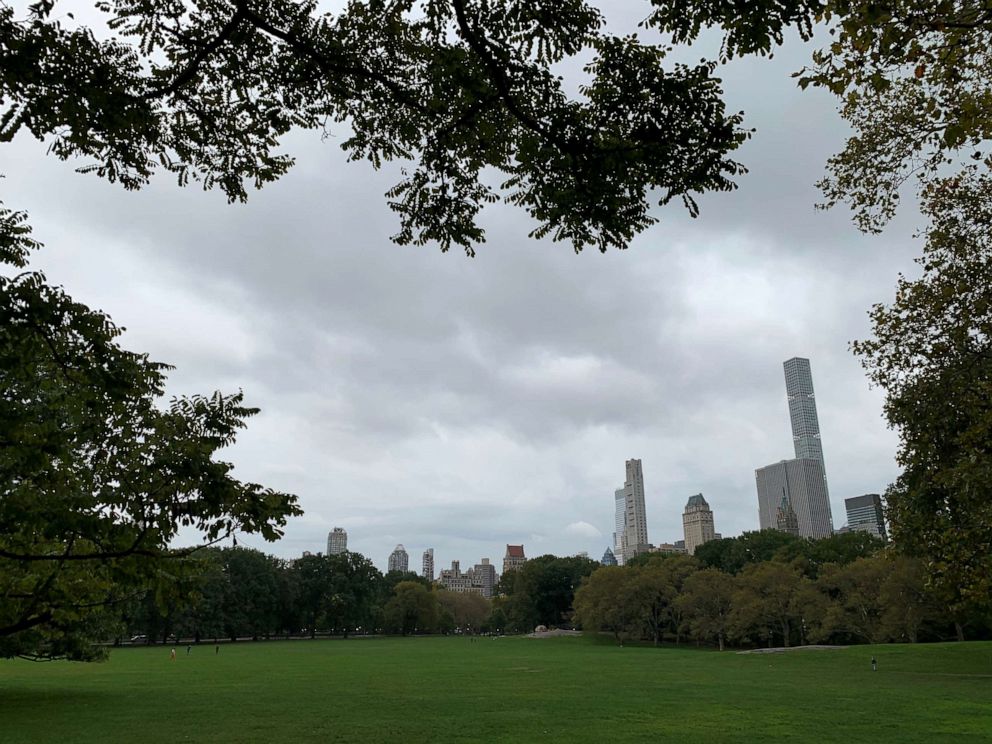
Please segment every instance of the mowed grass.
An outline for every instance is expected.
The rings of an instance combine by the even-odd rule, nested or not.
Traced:
[[[616,647],[595,638],[469,640],[456,637],[248,643],[222,646],[217,656],[212,646],[177,648],[178,660],[170,662],[168,647],[119,649],[103,664],[0,662],[0,742],[268,742],[610,742],[844,742],[992,742],[992,643],[897,645],[763,655],[676,648]],[[879,671],[871,672],[870,655],[878,656]]]

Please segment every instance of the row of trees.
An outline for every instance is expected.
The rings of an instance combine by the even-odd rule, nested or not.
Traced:
[[[289,561],[244,548],[202,549],[194,557],[177,563],[166,591],[150,591],[125,606],[118,632],[122,638],[142,634],[155,641],[171,638],[266,638],[290,635],[348,635],[355,632],[420,633],[449,632],[454,630],[530,632],[536,626],[569,624],[576,590],[600,565],[589,558],[540,556],[502,577],[494,601],[476,594],[449,592],[410,572],[382,573],[363,555],[351,551],[338,555],[312,555]]]
[[[677,643],[685,639],[717,644],[722,650],[727,642],[743,645],[792,645],[798,643],[874,643],[962,637],[967,627],[976,635],[987,635],[992,627],[992,616],[980,610],[964,615],[959,606],[926,581],[923,561],[892,551],[870,536],[856,533],[817,540],[802,540],[777,531],[766,531],[706,544],[693,556],[648,554],[623,567],[604,567],[593,573],[576,594],[574,621],[586,630],[612,632],[619,642],[629,638],[650,640],[657,644],[669,637]]]
[[[182,562],[168,593],[150,592],[125,606],[119,629],[122,638],[143,634],[153,641],[175,638],[269,638],[277,636],[331,634],[346,636],[356,632],[386,632],[407,634],[417,632],[448,632],[459,627],[471,631],[483,629],[490,617],[490,602],[480,596],[435,590],[426,580],[411,573],[393,571],[384,575],[366,558],[358,553],[306,556],[289,562],[245,547],[201,550],[194,559]]]
[[[604,567],[585,557],[540,556],[502,577],[493,601],[476,594],[450,593],[411,573],[381,573],[360,553],[307,556],[290,562],[244,548],[209,549],[182,563],[170,596],[152,592],[127,606],[120,631],[165,641],[169,638],[265,638],[282,636],[379,632],[404,634],[462,631],[528,632],[538,625],[578,627],[591,632],[611,632],[618,641],[643,639],[658,644],[664,641],[746,645],[785,645],[825,642],[844,643],[914,642],[970,632],[982,636],[992,631],[992,617],[977,611],[967,616],[937,588],[927,585],[922,561],[899,554],[870,534],[855,532],[812,541],[772,530],[706,543],[693,555],[641,554],[623,566]]]
[[[657,644],[668,637],[716,643],[722,651],[727,641],[745,645],[792,645],[796,643],[918,641],[923,634],[939,635],[946,623],[946,615],[925,590],[920,562],[904,557],[877,555],[844,565],[826,564],[817,580],[807,578],[797,566],[773,560],[749,565],[737,576],[712,568],[702,568],[693,558],[681,556],[630,567],[605,567],[593,574],[575,597],[576,620],[585,630],[611,631],[619,642],[626,638],[647,639]]]

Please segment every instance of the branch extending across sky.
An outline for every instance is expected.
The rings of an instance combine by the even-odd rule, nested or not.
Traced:
[[[470,255],[485,237],[475,218],[484,204],[502,198],[525,209],[538,223],[535,236],[550,235],[575,246],[622,247],[657,218],[649,214],[652,191],[664,202],[680,197],[694,210],[693,194],[735,188],[732,177],[744,169],[728,157],[747,137],[738,114],[727,115],[713,64],[664,66],[665,49],[603,33],[601,12],[587,2],[440,0],[424,3],[350,2],[338,15],[320,13],[316,3],[285,0],[200,0],[192,5],[133,0],[98,2],[111,35],[100,40],[86,27],[71,29],[55,18],[56,1],[36,3],[23,21],[9,8],[0,9],[0,98],[5,109],[2,134],[8,141],[21,127],[50,142],[56,156],[88,160],[83,169],[136,189],[160,167],[174,173],[182,184],[196,179],[238,201],[247,198],[249,183],[258,187],[285,174],[293,159],[279,151],[279,139],[295,127],[319,129],[328,121],[345,122],[352,132],[342,145],[351,159],[412,161],[413,171],[387,194],[400,218],[398,243],[461,245]],[[592,52],[588,83],[577,98],[569,97],[553,65]],[[482,174],[490,168],[506,176],[501,188],[487,185]]]

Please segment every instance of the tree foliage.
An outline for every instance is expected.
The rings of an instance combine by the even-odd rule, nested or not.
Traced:
[[[257,410],[244,405],[242,394],[173,398],[166,409],[159,408],[167,367],[121,348],[116,341],[121,332],[107,316],[72,300],[62,289],[48,285],[42,273],[26,271],[0,279],[0,655],[93,657],[92,638],[107,635],[115,615],[105,611],[148,585],[169,581],[176,555],[168,546],[182,527],[199,530],[209,544],[239,531],[276,539],[288,517],[300,513],[293,496],[234,479],[231,465],[216,458],[218,451],[234,443],[237,432]],[[0,261],[21,267],[33,247],[22,216],[0,210]]]
[[[393,598],[388,601],[384,608],[385,626],[387,630],[407,635],[417,632],[435,632],[439,617],[439,607],[436,594],[431,589],[416,581],[402,581],[395,585]]]
[[[705,568],[687,577],[683,592],[678,599],[682,611],[688,619],[690,632],[699,638],[709,641],[716,639],[720,651],[724,650],[724,646],[728,633],[733,602],[735,583],[731,575],[714,568]]]
[[[881,550],[884,544],[881,540],[868,533],[855,531],[819,539],[805,539],[777,530],[746,531],[737,537],[710,541],[698,547],[693,555],[703,566],[715,568],[736,575],[748,565],[773,560],[788,563],[795,563],[808,578],[816,578],[819,568],[826,563],[846,564],[860,557],[867,557]]]
[[[157,168],[172,173],[182,185],[194,179],[235,199],[287,172],[293,159],[279,150],[279,139],[292,128],[326,130],[341,122],[350,131],[341,144],[351,160],[412,163],[386,197],[401,221],[397,242],[463,246],[470,254],[485,235],[475,219],[482,206],[501,198],[526,210],[538,223],[532,234],[570,242],[575,248],[625,246],[634,235],[657,220],[649,212],[651,200],[681,201],[696,215],[695,193],[735,188],[732,178],[744,169],[728,156],[747,138],[739,114],[726,114],[715,62],[669,63],[667,48],[605,33],[602,12],[584,0],[502,0],[354,1],[336,13],[325,12],[315,0],[195,0],[187,4],[151,0],[99,0],[94,26],[75,23],[56,0],[38,0],[22,18],[9,7],[0,8],[0,138],[9,139],[21,129],[49,142],[58,158],[87,158],[84,169],[133,189],[145,184]],[[575,97],[557,71],[568,60],[584,60],[586,79]],[[501,183],[492,186],[488,171],[502,174]]]
[[[501,589],[508,592],[504,609],[508,616],[510,626],[519,631],[531,632],[537,625],[556,626],[568,623],[571,618],[575,593],[583,579],[599,567],[599,563],[584,557],[558,557],[551,555],[544,555],[529,560],[510,574],[514,578],[501,584]]]
[[[992,166],[992,156],[986,148],[992,131],[992,10],[984,0],[760,0],[746,4],[730,0],[651,0],[656,7],[647,23],[672,34],[676,42],[694,41],[705,27],[718,27],[724,31],[723,58],[753,53],[770,54],[790,29],[805,40],[813,39],[816,26],[824,28],[829,44],[813,54],[810,66],[796,73],[800,85],[823,87],[841,99],[841,115],[853,130],[843,150],[828,161],[828,175],[819,184],[826,198],[825,207],[844,201],[852,207],[856,223],[863,231],[878,232],[895,213],[903,186],[914,181],[919,194],[943,178],[949,168],[960,171],[967,163],[977,163],[986,173]]]
[[[471,632],[478,632],[486,625],[490,618],[492,611],[491,601],[476,592],[457,592],[441,589],[436,592],[439,609],[445,620],[449,622],[452,629],[458,628]]]
[[[992,178],[974,170],[929,189],[923,207],[930,220],[919,279],[900,278],[892,305],[876,305],[871,312],[873,337],[853,344],[872,380],[886,392],[885,415],[900,436],[898,459],[905,471],[886,494],[887,514],[895,543],[925,559],[928,571],[937,585],[961,602],[988,605],[992,594],[992,407],[992,205],[988,199]]]
[[[576,593],[574,600],[575,620],[586,630],[609,631],[619,644],[629,635],[634,623],[637,609],[631,599],[630,585],[635,573],[629,566],[606,566],[598,569],[587,578]]]
[[[784,564],[769,561],[749,565],[741,573],[737,582],[737,592],[733,601],[732,625],[736,636],[758,642],[767,638],[770,646],[773,639],[780,639],[782,646],[790,646],[797,623],[801,620],[802,612],[796,600],[804,579],[798,570]]]

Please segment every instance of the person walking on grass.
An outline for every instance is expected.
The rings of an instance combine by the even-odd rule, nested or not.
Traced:
[[[875,656],[873,655],[871,659],[872,671],[877,671],[877,660]]]
[[[172,647],[170,654],[170,661],[175,661],[176,659],[176,649]]]

